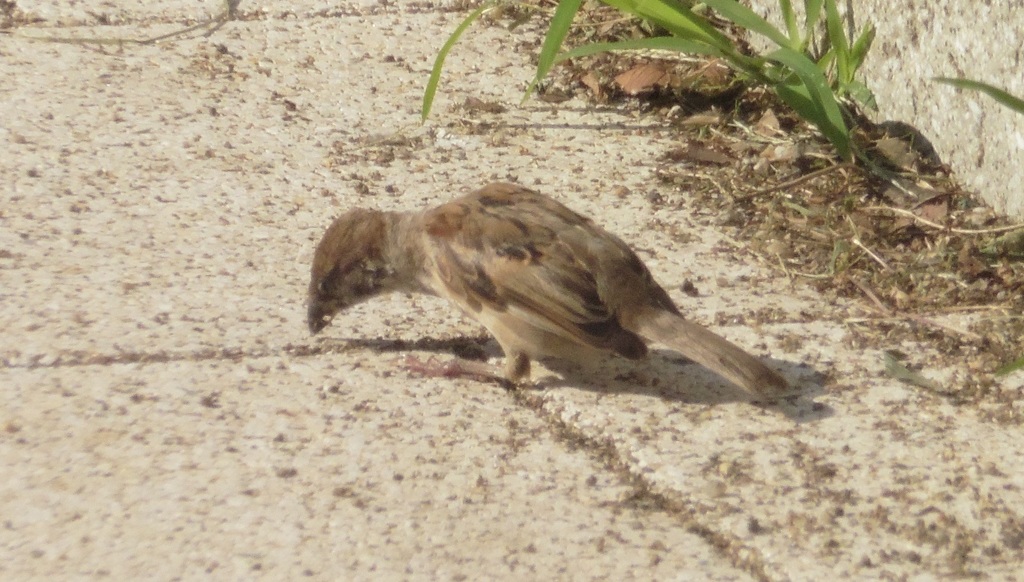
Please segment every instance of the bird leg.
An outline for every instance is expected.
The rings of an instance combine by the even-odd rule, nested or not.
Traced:
[[[509,381],[497,372],[495,368],[487,363],[460,358],[456,358],[442,362],[438,358],[431,356],[425,361],[414,355],[406,355],[403,362],[404,367],[414,373],[427,377],[456,378],[467,378],[487,382],[496,382],[505,387],[509,386]]]

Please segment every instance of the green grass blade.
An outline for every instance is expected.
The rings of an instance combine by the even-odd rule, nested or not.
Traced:
[[[717,49],[702,43],[674,37],[656,37],[603,43],[594,43],[577,47],[559,54],[556,59],[556,63],[569,59],[582,57],[604,52],[627,50],[662,50],[712,56],[721,56]]]
[[[789,48],[799,49],[801,45],[802,41],[800,30],[797,24],[796,15],[792,8],[790,0],[779,0],[780,9],[789,37]]]
[[[424,94],[421,110],[421,121],[425,121],[429,115],[439,82],[444,62],[448,54],[469,26],[485,13],[496,6],[497,0],[482,5],[463,20],[441,48],[435,60]]]
[[[850,48],[850,61],[853,67],[851,74],[855,77],[857,71],[863,64],[867,54],[873,43],[876,31],[873,25],[869,23],[862,32]]]
[[[1023,357],[1013,362],[1011,362],[1003,366],[996,370],[995,375],[1006,375],[1012,372],[1020,369],[1024,369],[1024,357]]]
[[[814,39],[815,29],[822,17],[822,8],[823,0],[805,0],[804,4],[805,10],[804,33],[804,41],[800,48],[801,52],[807,52],[808,47]]]
[[[601,0],[606,4],[626,13],[635,15],[660,26],[674,35],[706,44],[716,48],[726,54],[735,54],[735,50],[732,42],[703,18],[675,1],[657,0]]]
[[[570,59],[584,57],[603,52],[630,50],[659,50],[702,55],[723,58],[724,63],[762,83],[772,83],[773,81],[763,75],[764,59],[757,57],[744,57],[740,60],[736,60],[734,55],[725,55],[717,48],[700,42],[672,36],[666,36],[605,43],[594,43],[577,47],[559,54],[555,63]]]
[[[1021,99],[997,87],[981,82],[963,78],[956,78],[936,77],[934,80],[941,83],[950,85],[958,88],[974,90],[981,92],[991,97],[1001,104],[1019,113],[1024,113],[1024,100]]]
[[[873,92],[869,89],[867,85],[860,81],[854,80],[845,87],[846,94],[864,107],[873,111],[877,111],[878,107]]]
[[[848,161],[852,158],[851,138],[839,105],[825,77],[812,60],[802,54],[787,48],[780,48],[767,55],[768,59],[779,63],[796,73],[801,81],[800,85],[793,83],[783,83],[775,86],[777,93],[809,121],[814,124],[836,148],[841,158]]]
[[[835,59],[838,83],[838,87],[843,87],[853,80],[849,52],[849,45],[840,15],[839,15],[835,0],[825,0],[826,26],[830,44],[835,53]]]
[[[773,88],[783,101],[796,111],[801,117],[813,123],[818,126],[823,119],[820,109],[816,106],[806,86],[800,83],[776,83]]]
[[[835,58],[834,50],[830,49],[823,54],[817,63],[817,66],[823,74],[827,74],[827,72],[834,62]]]
[[[805,0],[804,4],[805,10],[805,27],[804,34],[805,42],[809,42],[813,35],[814,29],[821,17],[823,0]],[[805,46],[801,48],[806,48],[806,44]]]
[[[537,84],[547,75],[558,60],[558,53],[573,21],[582,3],[582,0],[560,0],[553,16],[539,55],[537,68],[535,77],[528,87],[524,96],[524,101],[531,95]]]
[[[755,12],[733,0],[704,0],[704,4],[710,7],[721,16],[748,30],[755,32],[771,40],[781,47],[790,48],[789,39]]]

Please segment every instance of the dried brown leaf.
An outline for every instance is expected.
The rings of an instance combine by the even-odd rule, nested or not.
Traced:
[[[595,71],[588,71],[580,80],[581,83],[589,89],[594,97],[599,100],[603,99],[603,92],[598,75],[593,72]]]
[[[690,145],[674,148],[663,154],[662,159],[674,162],[681,162],[686,161],[724,165],[729,164],[733,162],[733,158],[726,154],[715,150],[699,146]]]
[[[918,205],[915,210],[915,214],[927,220],[934,222],[941,222],[947,217],[949,210],[949,198],[943,194],[929,199]]]
[[[754,133],[767,137],[774,137],[782,135],[780,123],[777,117],[771,109],[766,109],[759,120],[753,127]]]
[[[879,154],[896,167],[909,171],[913,171],[918,157],[916,153],[907,142],[896,138],[888,137],[883,137],[875,142],[875,147]]]
[[[668,76],[665,70],[661,66],[650,63],[644,63],[633,68],[615,77],[615,82],[621,89],[625,93],[629,95],[637,95],[654,90],[667,84]]]

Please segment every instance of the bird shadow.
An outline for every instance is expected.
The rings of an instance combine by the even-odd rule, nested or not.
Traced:
[[[710,370],[671,350],[653,348],[645,360],[633,361],[618,357],[589,362],[573,362],[561,360],[544,360],[545,366],[559,376],[543,379],[540,388],[571,387],[601,393],[636,394],[686,404],[720,405],[742,402],[761,408],[775,410],[798,423],[812,422],[831,417],[835,412],[829,405],[816,401],[815,397],[823,395],[827,375],[805,366],[774,359],[765,361],[781,373],[795,389],[792,395],[770,399],[758,399]]]
[[[707,369],[671,350],[653,348],[645,360],[633,361],[617,356],[579,362],[550,358],[542,360],[544,367],[556,375],[546,375],[531,386],[527,385],[519,389],[536,390],[565,387],[610,394],[633,394],[686,404],[720,405],[745,401],[760,408],[775,410],[798,423],[814,422],[833,416],[835,409],[814,399],[823,394],[827,375],[805,365],[776,360],[767,362],[783,374],[795,389],[793,395],[770,400],[759,400]],[[424,337],[413,340],[382,338],[344,338],[347,349],[364,349],[380,353],[400,353],[417,351],[452,355],[470,362],[481,363],[504,356],[500,347],[489,335],[444,338]],[[497,367],[490,376],[476,372],[461,374],[454,368],[440,365],[428,367],[417,365],[414,372],[432,375],[468,376],[480,381],[493,382],[508,388],[510,384],[499,377]]]

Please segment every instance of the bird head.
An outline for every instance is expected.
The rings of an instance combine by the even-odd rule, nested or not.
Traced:
[[[385,256],[385,246],[388,234],[389,224],[384,213],[377,211],[357,209],[348,212],[335,220],[326,231],[318,245],[314,255],[308,292],[307,322],[311,333],[315,334],[322,330],[336,313],[390,289],[388,283],[394,273]]]

